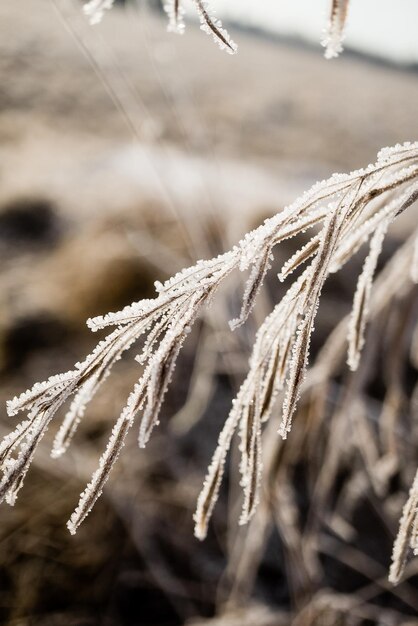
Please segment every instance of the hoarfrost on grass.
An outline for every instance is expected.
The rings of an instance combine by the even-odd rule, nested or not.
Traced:
[[[142,370],[114,427],[107,447],[68,524],[73,533],[87,516],[100,494],[135,420],[139,420],[139,447],[145,446],[158,422],[163,399],[172,378],[178,354],[197,317],[210,302],[227,276],[235,270],[249,272],[239,318],[231,323],[233,327],[243,324],[251,311],[270,265],[275,245],[317,227],[305,245],[284,264],[280,277],[284,280],[304,262],[305,267],[258,330],[249,362],[249,369],[223,428],[198,501],[194,520],[196,537],[204,538],[218,496],[228,452],[235,432],[239,430],[241,459],[240,465],[243,500],[240,523],[247,523],[255,513],[259,495],[263,463],[262,432],[279,397],[283,393],[281,418],[276,428],[284,439],[288,436],[306,375],[311,337],[323,287],[328,276],[342,267],[362,245],[370,241],[370,250],[359,278],[349,332],[349,360],[351,367],[356,367],[366,338],[365,329],[369,309],[373,302],[372,285],[378,258],[389,224],[418,199],[418,142],[381,151],[375,164],[348,174],[336,174],[316,184],[292,204],[246,235],[240,243],[214,259],[201,260],[156,287],[156,297],[131,304],[123,309],[87,320],[91,330],[110,329],[108,336],[99,342],[94,351],[67,373],[52,377],[7,403],[10,416],[24,410],[28,415],[0,445],[0,459],[3,475],[0,485],[0,499],[14,504],[38,445],[59,408],[73,395],[73,400],[54,441],[52,456],[58,457],[65,453],[89,403],[124,352],[144,338],[136,358]],[[416,507],[411,505],[401,524],[401,534],[411,536],[414,550],[418,548]],[[398,561],[405,556],[399,538],[390,580],[398,579],[403,566]],[[416,253],[408,253],[408,267],[414,267]]]

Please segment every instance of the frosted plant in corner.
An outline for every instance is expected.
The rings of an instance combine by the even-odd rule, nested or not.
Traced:
[[[203,308],[209,304],[223,281],[234,270],[249,271],[240,314],[231,324],[233,329],[246,321],[270,265],[275,246],[303,232],[314,231],[309,241],[283,265],[279,278],[284,281],[299,267],[299,276],[291,283],[285,295],[261,326],[257,334],[247,374],[221,433],[195,512],[196,536],[204,538],[218,494],[225,462],[233,435],[238,429],[240,438],[242,484],[244,495],[240,523],[247,523],[256,509],[262,472],[261,432],[269,418],[279,392],[283,390],[284,398],[278,432],[283,439],[288,436],[306,372],[310,342],[322,289],[328,276],[337,271],[365,244],[370,250],[358,281],[349,333],[349,365],[356,369],[363,345],[377,259],[390,223],[418,199],[418,142],[381,150],[375,164],[349,174],[336,174],[316,184],[298,200],[251,232],[231,250],[213,259],[200,261],[165,282],[156,284],[157,297],[131,304],[122,310],[87,320],[90,330],[113,329],[86,358],[67,373],[49,378],[8,403],[9,416],[26,411],[27,417],[0,443],[0,462],[3,475],[0,485],[0,499],[14,504],[37,447],[59,409],[72,396],[72,402],[54,441],[52,456],[58,457],[65,453],[88,404],[126,350],[144,338],[137,358],[141,373],[114,427],[107,447],[68,524],[69,530],[74,533],[93,507],[135,421],[139,422],[139,446],[144,447],[158,422],[160,409],[174,370],[177,357],[191,327]],[[408,505],[395,551],[395,563],[404,558],[405,537],[410,537],[415,549],[418,523],[415,506]],[[393,565],[392,578],[396,580],[403,567]],[[408,279],[416,274],[411,257]],[[410,498],[417,498],[414,489]]]

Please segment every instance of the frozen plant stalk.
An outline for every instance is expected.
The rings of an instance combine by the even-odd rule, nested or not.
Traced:
[[[58,457],[65,453],[87,406],[124,352],[143,339],[138,357],[140,375],[113,429],[108,445],[68,524],[73,534],[86,517],[100,494],[132,426],[138,421],[139,447],[145,446],[158,423],[161,406],[173,373],[178,355],[191,327],[203,308],[210,303],[224,279],[234,270],[249,271],[240,314],[231,324],[233,329],[244,323],[251,311],[264,278],[269,269],[275,246],[303,232],[312,232],[309,241],[284,264],[279,277],[290,282],[287,292],[258,330],[249,364],[249,371],[234,402],[222,432],[197,504],[195,533],[198,538],[204,538],[218,496],[226,458],[235,432],[239,431],[241,459],[240,465],[243,502],[240,523],[246,523],[255,513],[262,476],[262,432],[280,392],[285,395],[277,430],[284,439],[289,434],[308,365],[310,342],[322,290],[328,275],[338,271],[365,244],[369,243],[370,250],[358,280],[349,332],[349,364],[352,369],[357,367],[364,342],[370,302],[373,297],[372,284],[378,257],[389,225],[418,199],[418,141],[381,150],[375,164],[349,174],[335,174],[327,180],[319,182],[292,204],[249,233],[231,250],[213,259],[199,261],[162,284],[156,283],[156,298],[135,302],[119,311],[87,320],[91,331],[110,329],[109,333],[86,358],[68,372],[50,378],[7,403],[9,415],[25,412],[27,416],[0,444],[0,499],[14,504],[38,445],[56,414],[71,396],[72,402],[54,441],[52,456]],[[408,544],[417,550],[416,480],[402,520],[400,536],[395,546],[391,579],[395,582],[400,578]],[[293,282],[288,277],[298,268],[300,273]]]
[[[331,0],[331,7],[329,21],[322,43],[325,48],[325,57],[329,59],[337,57],[343,51],[343,41],[345,33],[345,29],[349,5],[349,0]]]
[[[208,34],[213,36],[214,41],[217,42],[221,49],[226,51],[231,54],[235,54],[237,50],[237,46],[230,37],[228,32],[224,29],[220,20],[214,16],[206,0],[192,0],[192,3],[195,8],[200,20],[201,29]],[[185,11],[183,5],[183,0],[165,0],[164,9],[168,17],[168,31],[180,34],[184,34],[185,26],[184,19]]]

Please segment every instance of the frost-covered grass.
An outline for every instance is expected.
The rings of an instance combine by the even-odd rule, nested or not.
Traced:
[[[157,296],[153,299],[134,303],[121,311],[89,320],[92,331],[114,328],[92,353],[67,373],[50,378],[9,403],[10,415],[27,411],[27,417],[0,445],[3,474],[1,497],[14,504],[38,444],[62,405],[72,397],[72,403],[55,438],[52,455],[55,459],[65,453],[87,406],[124,352],[143,340],[137,356],[142,373],[114,427],[107,447],[94,474],[68,524],[70,531],[75,532],[99,497],[132,425],[137,421],[139,428],[139,446],[144,447],[159,419],[159,412],[181,348],[202,309],[209,304],[226,278],[250,271],[240,314],[230,325],[235,329],[246,321],[271,263],[276,246],[301,234],[312,234],[307,242],[290,256],[279,273],[279,279],[290,284],[286,294],[261,325],[255,341],[248,372],[226,419],[197,505],[195,534],[204,538],[216,502],[232,437],[239,431],[241,460],[240,465],[243,500],[240,522],[245,525],[261,506],[265,514],[266,498],[262,493],[271,478],[271,466],[265,449],[280,438],[271,436],[274,430],[286,439],[305,387],[312,389],[320,381],[316,410],[320,419],[326,396],[321,383],[331,379],[336,354],[343,350],[348,336],[348,365],[359,377],[363,347],[367,353],[366,329],[393,302],[396,310],[405,291],[411,294],[418,277],[418,238],[415,232],[392,258],[387,269],[373,284],[386,234],[392,222],[416,201],[418,193],[418,147],[417,143],[400,145],[382,151],[374,164],[350,174],[336,175],[317,184],[297,201],[250,233],[231,250],[213,259],[200,261],[163,284],[156,284]],[[307,370],[310,345],[322,292],[327,279],[345,266],[362,247],[368,250],[364,265],[358,277],[348,330],[339,328],[326,344],[311,373]],[[340,424],[348,421],[351,404],[356,414],[354,420],[360,435],[358,443],[364,454],[366,468],[377,494],[394,473],[396,454],[389,444],[380,458],[370,441],[363,418],[360,394],[351,391],[348,402],[342,404]],[[410,548],[417,550],[417,483],[416,479],[402,517],[400,532],[394,548],[391,582],[400,581]],[[334,2],[327,46],[328,56],[340,49],[348,3]],[[226,34],[200,3],[196,3],[206,30],[225,46]],[[181,3],[169,3],[168,10],[172,30],[183,31]],[[393,426],[396,404],[391,396],[383,404],[383,422]],[[327,456],[324,468],[333,467],[323,479],[321,485],[336,477],[335,453]],[[90,2],[91,16],[98,18],[100,10],[111,7],[111,2]],[[418,336],[416,332],[411,354],[417,363]],[[292,533],[294,520],[288,515],[287,526]],[[331,440],[335,447],[340,431],[336,430]],[[288,514],[292,507],[285,501],[283,509]],[[391,330],[396,340],[399,329]]]
[[[342,44],[344,37],[349,5],[349,0],[331,0],[330,15],[323,39],[322,44],[325,48],[325,57],[329,59],[338,56],[343,49]],[[207,0],[191,0],[191,3],[197,14],[200,22],[200,28],[214,39],[221,49],[231,54],[235,54],[238,48],[236,43],[232,40],[228,32],[223,26],[221,20],[215,16]],[[168,17],[168,31],[179,34],[183,34],[185,30],[185,15],[184,0],[165,0],[164,9]],[[84,4],[84,11],[93,26],[102,20],[105,11],[112,8],[115,0],[90,0]]]
[[[349,174],[337,174],[316,184],[298,200],[251,232],[230,251],[210,260],[202,260],[163,283],[156,283],[156,298],[135,303],[119,311],[87,320],[92,331],[114,328],[104,340],[100,341],[94,351],[67,373],[51,377],[8,403],[9,415],[26,412],[27,416],[0,446],[3,477],[0,486],[0,497],[13,505],[38,446],[59,408],[72,396],[72,402],[54,441],[52,456],[56,458],[65,453],[88,404],[124,352],[144,337],[142,348],[137,357],[142,373],[114,427],[107,447],[68,524],[69,530],[74,533],[93,507],[135,421],[139,420],[139,446],[144,448],[158,423],[160,410],[181,348],[202,308],[210,304],[222,282],[234,271],[249,272],[239,317],[230,323],[233,330],[246,321],[270,266],[275,246],[316,227],[311,239],[283,265],[279,278],[284,281],[291,273],[305,265],[258,331],[249,365],[249,372],[240,389],[221,433],[195,513],[196,537],[204,538],[218,494],[226,458],[233,434],[238,428],[241,439],[241,472],[244,497],[240,522],[247,523],[256,510],[262,474],[261,433],[271,415],[276,399],[283,390],[281,418],[277,430],[284,440],[290,431],[293,417],[305,378],[311,338],[323,286],[330,275],[339,271],[363,245],[369,244],[369,252],[358,280],[348,334],[348,364],[354,370],[358,367],[369,313],[373,279],[379,254],[389,225],[418,199],[418,144],[406,144],[381,150],[375,164]],[[391,573],[393,582],[399,580],[405,555],[405,534],[414,546],[416,521],[408,514],[394,552],[396,574]],[[412,256],[408,247],[410,282],[416,278],[416,249]]]

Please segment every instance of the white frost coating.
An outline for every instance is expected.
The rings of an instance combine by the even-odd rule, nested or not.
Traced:
[[[371,239],[370,246],[370,250],[357,283],[352,312],[350,319],[348,333],[348,365],[353,372],[358,368],[361,352],[365,342],[364,338],[366,325],[369,312],[369,302],[373,281],[378,259],[381,252],[384,239],[390,221],[388,218],[378,226]]]
[[[280,433],[284,438],[289,432],[307,366],[310,339],[323,285],[328,275],[347,261],[360,246],[372,237],[373,256],[383,241],[382,226],[408,207],[418,198],[418,142],[382,151],[376,164],[348,174],[334,174],[330,179],[319,182],[292,204],[251,232],[229,251],[213,259],[199,261],[156,287],[156,297],[132,304],[122,310],[88,320],[91,330],[114,327],[87,357],[67,373],[51,377],[8,403],[9,414],[26,411],[28,415],[0,445],[0,463],[3,475],[0,485],[0,498],[14,502],[39,442],[56,412],[71,395],[75,397],[56,437],[52,455],[57,457],[65,451],[87,406],[122,354],[144,335],[144,340],[137,358],[143,368],[139,380],[129,396],[96,472],[69,524],[70,530],[75,531],[95,502],[123,444],[128,429],[138,415],[140,446],[144,446],[158,422],[160,409],[174,370],[178,354],[193,324],[203,307],[209,304],[223,281],[233,270],[250,271],[244,292],[240,321],[244,321],[251,309],[269,266],[274,245],[320,226],[319,236],[315,230],[308,243],[285,263],[283,273],[288,273],[304,261],[307,265],[257,332],[246,378],[241,387],[219,440],[198,505],[195,517],[197,536],[203,538],[218,495],[224,465],[232,436],[238,425],[241,435],[241,470],[244,495],[241,523],[248,521],[256,509],[262,466],[262,427],[272,414],[272,409],[281,389],[285,392]],[[368,271],[367,290],[373,272]]]
[[[29,432],[33,427],[33,422],[30,418],[18,424],[14,431],[9,434],[5,436],[0,445],[0,465],[2,469],[10,463],[10,457],[16,447]]]
[[[311,265],[312,270],[307,275],[304,300],[304,306],[305,310],[302,321],[298,328],[295,341],[293,345],[286,391],[283,406],[282,418],[278,433],[285,440],[291,427],[292,419],[300,393],[301,386],[305,378],[310,346],[310,340],[314,327],[314,320],[317,312],[321,291],[327,276],[330,263],[334,252],[340,226],[343,217],[342,213],[335,209],[325,222],[322,233],[321,242],[316,256]]]
[[[294,271],[303,263],[313,256],[317,250],[319,246],[320,240],[320,234],[313,237],[284,264],[278,275],[279,280],[283,281]]]
[[[91,25],[95,25],[101,22],[105,11],[111,9],[114,3],[114,0],[91,0],[83,5],[83,9],[84,13],[88,18]]]
[[[389,576],[389,580],[392,584],[396,585],[400,582],[407,560],[409,550],[415,546],[411,546],[411,540],[413,535],[413,531],[418,519],[418,471],[417,471],[411,488],[409,493],[409,497],[403,509],[402,516],[400,522],[398,534],[393,547],[392,560]]]
[[[343,49],[343,39],[344,39],[349,0],[332,0],[331,14],[324,37],[321,43],[325,48],[325,56],[328,60],[339,56]]]
[[[254,264],[244,292],[242,306],[239,318],[230,321],[229,323],[231,330],[233,330],[245,323],[252,309],[263,282],[265,276],[270,267],[271,250],[270,247],[266,247],[266,248],[261,256]]]
[[[203,487],[198,499],[197,504],[196,511],[193,518],[195,522],[194,534],[198,539],[203,540],[206,536],[209,522],[211,515],[219,494],[219,490],[223,474],[227,454],[230,447],[232,438],[238,424],[239,414],[235,411],[233,407],[227,420],[220,434],[217,447],[215,451],[204,482]]]
[[[259,422],[254,431],[251,441],[251,450],[248,459],[248,465],[242,479],[241,484],[244,494],[244,500],[241,515],[239,521],[240,526],[248,523],[255,514],[259,500],[259,491],[262,475],[263,466],[261,458],[262,451],[261,440],[261,428]]]
[[[262,471],[261,452],[261,410],[259,398],[250,396],[245,402],[242,413],[240,429],[241,445],[240,443],[241,459],[240,467],[241,477],[241,487],[243,488],[244,498],[241,515],[239,521],[240,525],[246,524],[254,514],[258,503],[258,495]],[[248,383],[247,387],[251,387]]]
[[[361,246],[367,242],[370,236],[382,222],[387,220],[388,216],[393,216],[400,207],[410,194],[409,190],[399,198],[396,198],[384,206],[381,210],[376,213],[369,219],[365,221],[357,228],[352,232],[348,232],[339,245],[329,271],[332,273],[338,272],[345,263],[359,250]]]
[[[208,34],[213,36],[214,41],[219,44],[220,49],[234,55],[237,51],[237,46],[230,37],[228,32],[223,27],[221,21],[214,16],[206,0],[191,0],[199,17],[201,29]],[[185,30],[185,25],[184,21],[185,11],[183,5],[183,0],[167,0],[164,4],[164,9],[168,17],[168,31],[179,34],[183,34]]]
[[[19,442],[20,446],[19,452],[16,459],[7,458],[7,463],[4,464],[3,471],[3,476],[0,485],[0,503],[5,499],[8,504],[14,505],[17,497],[17,493],[23,485],[23,482],[33,458],[37,445],[44,435],[53,416],[54,411],[53,409],[46,413],[41,413],[32,423],[32,427],[27,431],[23,442]]]
[[[65,389],[69,383],[75,379],[75,371],[69,371],[69,372],[52,376],[42,383],[35,383],[33,387],[20,395],[7,402],[7,411],[9,416],[13,416],[22,411],[27,411],[33,408],[41,399],[43,403],[45,400],[53,397]]]
[[[232,54],[237,53],[237,45],[231,38],[219,19],[214,16],[206,0],[191,0],[199,17],[201,29],[208,34],[213,36],[214,41],[218,43],[220,49]],[[178,34],[183,34],[185,29],[183,0],[166,0],[163,7],[168,17],[168,22],[167,31]],[[88,18],[91,25],[95,25],[101,22],[105,11],[111,9],[114,4],[114,0],[91,0],[83,5],[83,11]]]
[[[406,156],[407,154],[416,150],[416,142],[405,142],[402,144],[398,143],[393,146],[385,147],[378,152],[377,159],[378,164],[390,163],[393,157],[398,155],[402,156]]]
[[[168,32],[172,32],[178,34],[183,34],[185,30],[184,15],[185,12],[181,0],[167,0],[164,4],[164,9],[167,14],[168,18],[168,24],[167,28]]]
[[[84,414],[86,405],[91,401],[101,385],[110,374],[113,366],[121,357],[123,353],[135,342],[145,329],[145,324],[141,321],[133,322],[123,329],[118,328],[96,347],[92,354],[87,357],[84,362],[78,365],[78,376],[81,381],[87,375],[86,381],[81,383],[61,426],[54,440],[51,454],[52,458],[57,458],[63,455],[68,447]]]
[[[83,417],[86,405],[92,398],[96,390],[97,384],[95,379],[90,379],[84,384],[76,395],[72,403],[54,440],[51,455],[52,458],[58,458],[64,454],[68,447],[76,430],[78,425]]]
[[[117,459],[121,450],[124,445],[127,433],[133,421],[122,414],[113,428],[111,436],[108,445],[99,462],[99,467],[93,475],[91,481],[81,495],[78,505],[67,524],[67,526],[71,534],[75,534],[82,521],[86,518],[97,499],[101,495],[104,484],[108,478],[113,465]]]
[[[410,271],[411,279],[415,284],[418,284],[418,236],[417,236],[414,243],[413,249],[413,253],[412,258],[411,267]]]
[[[217,42],[221,50],[224,50],[230,54],[235,54],[238,48],[236,43],[231,39],[228,32],[224,29],[220,20],[214,16],[210,9],[209,4],[206,0],[192,0],[195,6],[200,19],[201,29],[207,34],[212,36],[215,42]]]

